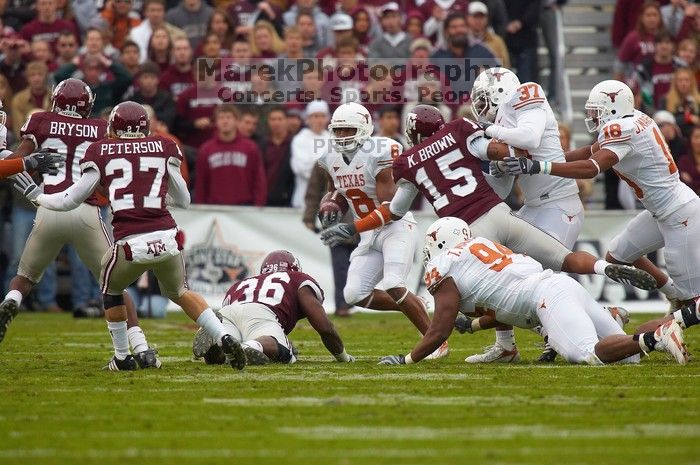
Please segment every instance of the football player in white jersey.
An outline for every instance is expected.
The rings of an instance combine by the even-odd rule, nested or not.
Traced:
[[[392,159],[399,155],[402,149],[400,143],[385,137],[372,137],[373,125],[369,111],[360,104],[352,102],[340,105],[333,114],[329,127],[332,145],[320,157],[317,162],[329,175],[329,191],[337,191],[346,198],[356,221],[372,215],[381,204],[391,200],[396,190],[392,175]],[[423,335],[427,329],[430,321],[423,304],[405,285],[412,264],[416,246],[416,223],[411,213],[378,229],[360,234],[360,243],[351,256],[347,282],[344,291],[344,299],[350,304],[377,310],[401,310]],[[447,344],[435,352],[438,357],[447,355]],[[374,289],[381,280],[387,291]],[[334,222],[324,221],[323,228],[331,226]]]
[[[590,132],[598,132],[598,141],[589,146],[566,153],[567,163],[541,162],[524,158],[508,158],[504,160],[510,174],[537,174],[541,173],[570,178],[593,178],[602,171],[612,168],[618,176],[630,186],[646,209],[633,219],[622,232],[611,241],[608,260],[635,265],[651,273],[656,279],[661,291],[670,299],[685,301],[699,300],[700,291],[700,198],[687,186],[680,181],[678,171],[660,130],[652,119],[634,108],[632,90],[625,84],[615,80],[606,80],[596,85],[591,91],[585,106],[587,116],[585,122]],[[670,279],[648,260],[645,255],[664,246],[664,255]],[[681,310],[674,313],[676,321],[682,321]]]
[[[514,253],[500,244],[484,238],[473,238],[466,222],[454,217],[446,217],[438,220],[429,227],[425,239],[424,256],[426,264],[425,282],[435,301],[435,314],[429,330],[409,354],[383,357],[379,363],[389,365],[416,363],[423,359],[448,338],[453,328],[453,322],[459,311],[472,312],[478,308],[491,308],[498,321],[524,328],[542,325],[548,333],[551,344],[568,362],[599,365],[621,361],[632,363],[639,362],[640,354],[656,350],[670,353],[680,365],[689,361],[682,330],[677,321],[669,321],[648,332],[636,335],[626,335],[608,312],[590,296],[584,288],[570,277],[547,270],[531,257]]]
[[[487,136],[505,143],[533,160],[566,162],[561,144],[557,121],[540,85],[532,82],[521,84],[515,74],[504,68],[496,67],[482,72],[475,81],[471,94],[472,108],[481,123],[489,126],[484,130]],[[578,195],[578,188],[575,180],[549,176],[532,177],[523,175],[517,181],[525,196],[524,206],[516,213],[522,218],[553,236],[571,250],[574,246],[583,223],[583,206]],[[491,163],[496,170],[498,163]]]

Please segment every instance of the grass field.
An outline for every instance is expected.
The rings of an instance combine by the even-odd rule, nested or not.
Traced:
[[[300,362],[292,366],[251,367],[242,372],[191,361],[191,342],[194,326],[180,314],[142,323],[151,343],[158,345],[164,365],[161,370],[113,373],[98,370],[109,360],[111,344],[103,320],[74,320],[67,315],[23,314],[16,319],[0,349],[0,463],[5,464],[305,464],[551,464],[700,464],[700,363],[694,359],[684,368],[656,353],[637,366],[592,367],[525,363],[509,366],[466,366],[462,359],[493,341],[492,332],[452,336],[449,358],[412,366],[382,367],[375,365],[380,355],[408,352],[418,337],[404,317],[395,314],[361,315],[335,321],[350,353],[359,358],[356,364],[334,364],[310,326],[303,321],[291,335],[300,350]],[[539,352],[533,333],[518,331],[519,344],[525,360],[534,360]],[[691,329],[685,335],[691,351],[700,347],[700,331]]]

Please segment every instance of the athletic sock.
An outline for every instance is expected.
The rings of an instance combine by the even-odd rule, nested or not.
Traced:
[[[264,353],[262,344],[258,341],[254,340],[249,340],[242,343],[242,346],[246,346],[258,351],[262,353]]]
[[[508,351],[514,350],[516,346],[515,347],[514,329],[510,329],[508,330],[496,330],[496,343],[503,348]]]
[[[700,306],[694,302],[678,310],[673,313],[674,318],[683,329],[685,329],[700,323]]]
[[[128,328],[127,332],[130,348],[131,346],[133,354],[137,354],[147,350],[148,348],[148,344],[144,333],[139,326],[135,326]]]
[[[113,322],[108,321],[107,323],[115,351],[116,359],[123,360],[129,355],[129,340],[127,334],[127,321]]]
[[[602,260],[597,260],[594,265],[594,272],[599,275],[605,275],[605,268],[611,264],[606,261],[601,259]]]
[[[649,332],[641,334],[633,335],[633,340],[637,341],[641,349],[645,354],[654,350],[657,342],[658,342],[654,335],[654,332]]]
[[[678,298],[678,292],[673,280],[669,277],[667,281],[664,285],[659,288],[659,291],[665,295],[669,300]]]
[[[21,305],[23,299],[23,295],[17,290],[11,290],[6,294],[5,299],[9,299],[14,300],[17,304],[18,306]]]
[[[211,308],[206,308],[197,319],[196,323],[206,331],[209,335],[213,337],[217,344],[221,344],[221,338],[226,335],[226,331],[221,321],[217,317]]]

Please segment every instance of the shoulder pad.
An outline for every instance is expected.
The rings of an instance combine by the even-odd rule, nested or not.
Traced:
[[[533,108],[544,107],[547,101],[545,93],[541,86],[539,84],[532,82],[527,82],[518,87],[511,98],[509,102],[513,109],[514,110],[530,109]]]

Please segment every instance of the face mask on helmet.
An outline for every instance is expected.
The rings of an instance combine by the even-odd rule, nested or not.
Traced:
[[[335,124],[331,123],[330,128],[331,140],[335,149],[341,153],[351,153],[357,150],[361,144],[360,141],[360,128],[339,123]]]
[[[476,89],[472,92],[471,101],[472,111],[475,117],[480,121],[494,122],[498,107],[490,100],[489,89],[482,88],[480,89]]]
[[[590,103],[585,104],[586,117],[584,121],[586,126],[587,130],[592,133],[598,131],[604,122],[604,119],[606,119],[606,114],[610,113],[608,109],[603,106]]]
[[[0,107],[0,125],[5,126],[7,121],[7,115]]]

